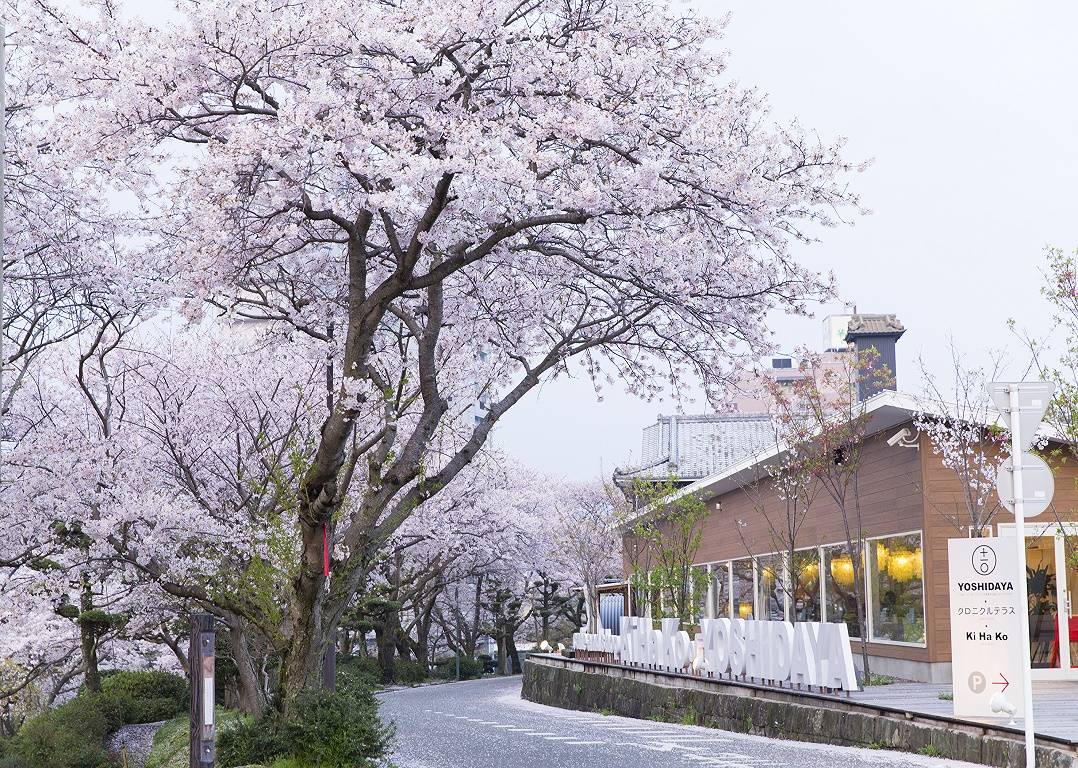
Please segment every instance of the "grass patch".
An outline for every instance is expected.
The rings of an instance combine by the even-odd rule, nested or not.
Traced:
[[[168,721],[155,734],[151,750],[144,768],[189,768],[189,717],[185,714]],[[218,732],[242,721],[244,716],[235,711],[217,707],[216,716]]]
[[[932,757],[939,757],[943,755],[942,751],[935,746],[930,744],[923,746],[917,750],[919,754]]]
[[[943,691],[938,694],[938,699],[948,701],[953,701],[954,697],[953,693],[944,691]]]
[[[887,675],[881,675],[872,673],[863,680],[864,687],[873,686],[889,685],[895,683],[895,678]]]

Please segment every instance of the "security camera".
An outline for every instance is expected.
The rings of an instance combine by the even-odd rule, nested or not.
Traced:
[[[892,447],[909,447],[916,448],[918,445],[913,432],[907,428],[903,428],[887,440],[887,444]]]

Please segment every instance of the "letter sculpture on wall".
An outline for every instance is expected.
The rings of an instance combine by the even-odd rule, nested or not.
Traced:
[[[847,626],[841,623],[769,621],[722,618],[700,620],[701,631],[693,637],[680,628],[679,619],[662,619],[657,630],[650,619],[623,615],[620,621],[620,635],[614,635],[608,628],[596,633],[579,632],[573,635],[574,651],[606,654],[621,664],[646,666],[671,671],[693,671],[700,674],[744,676],[774,683],[790,683],[847,690],[858,690]]]

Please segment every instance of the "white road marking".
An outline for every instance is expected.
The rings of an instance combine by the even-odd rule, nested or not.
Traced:
[[[603,741],[566,741],[562,743],[569,745],[604,745],[607,743]]]
[[[680,734],[672,733],[664,737],[665,739],[673,741],[698,741],[702,740],[711,741],[720,741],[724,742],[730,740],[716,736],[700,735]]]

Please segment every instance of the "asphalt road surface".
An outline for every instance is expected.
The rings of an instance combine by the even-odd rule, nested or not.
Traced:
[[[649,768],[666,767],[763,768],[769,766],[790,766],[796,768],[908,768],[928,766],[975,768],[971,764],[891,751],[818,745],[757,737],[694,726],[686,726],[566,710],[534,704],[520,699],[520,677],[490,679],[390,691],[380,695],[383,717],[397,724],[397,743],[391,760],[397,768]]]

